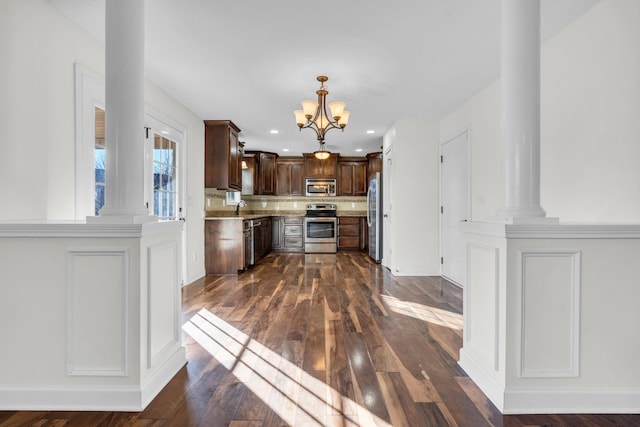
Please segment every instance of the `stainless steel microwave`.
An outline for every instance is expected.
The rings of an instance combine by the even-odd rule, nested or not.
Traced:
[[[319,197],[332,196],[336,196],[336,179],[321,179],[307,178],[305,181],[306,192],[306,196]]]

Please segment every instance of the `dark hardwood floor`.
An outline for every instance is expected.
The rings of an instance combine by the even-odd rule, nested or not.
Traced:
[[[341,252],[336,255],[270,254],[251,270],[240,275],[209,276],[183,288],[184,338],[189,362],[144,411],[139,413],[16,411],[0,412],[0,426],[221,426],[246,427],[295,425],[350,426],[640,426],[640,415],[536,415],[502,416],[456,363],[462,342],[462,290],[439,277],[394,277],[384,268],[371,262],[366,255],[356,252]]]

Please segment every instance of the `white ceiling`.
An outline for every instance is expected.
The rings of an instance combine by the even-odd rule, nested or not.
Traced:
[[[231,119],[242,129],[241,137],[247,149],[277,152],[281,155],[297,155],[317,149],[315,134],[312,130],[298,131],[292,112],[302,99],[314,99],[319,85],[315,76],[328,75],[329,100],[343,100],[351,112],[350,122],[344,132],[333,130],[326,135],[327,149],[346,155],[361,155],[354,150],[379,151],[384,133],[397,119],[410,118],[437,120],[499,77],[500,0],[325,0],[321,2],[309,0],[146,0],[146,76],[203,119]],[[542,0],[542,40],[548,38],[595,4],[599,0]],[[99,40],[104,40],[104,0],[48,0]],[[280,130],[278,135],[269,134],[270,129]],[[367,130],[376,130],[374,135],[365,134]]]

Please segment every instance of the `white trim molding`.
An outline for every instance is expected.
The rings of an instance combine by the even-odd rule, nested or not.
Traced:
[[[491,366],[496,373],[499,369],[500,363],[499,351],[500,341],[500,332],[499,327],[500,323],[499,300],[500,296],[499,287],[499,249],[495,247],[491,246],[473,243],[467,243],[467,286],[463,295],[463,311],[465,314],[463,332],[464,341],[468,354],[480,359],[487,367]],[[493,344],[490,357],[481,356],[474,350],[473,339],[471,332],[473,329],[472,323],[478,322],[484,319],[478,319],[479,314],[477,314],[480,310],[475,308],[471,300],[473,296],[478,293],[485,294],[489,292],[490,305],[486,305],[479,308],[488,309],[492,317],[489,321],[494,324],[490,327],[493,331]],[[481,263],[488,268],[492,268],[491,272],[487,270],[481,279],[483,283],[476,284],[475,280],[480,277],[473,271],[472,264],[474,261],[472,254],[474,250],[483,251],[488,258],[493,258],[493,263]],[[488,277],[489,273],[492,277]]]
[[[570,389],[549,388],[545,389],[526,389],[521,390],[515,389],[507,389],[504,394],[504,409],[498,408],[503,414],[556,414],[560,413],[573,414],[580,413],[593,414],[597,413],[616,414],[637,414],[640,400],[640,389],[620,389],[614,390],[592,389]]]
[[[105,110],[105,77],[91,71],[85,66],[75,63],[74,67],[75,77],[75,206],[75,218],[81,220],[93,214],[95,210],[94,189],[94,171],[95,123],[95,107]]]
[[[80,386],[0,386],[0,410],[101,411],[116,411],[137,412],[142,411],[167,384],[186,363],[185,350],[181,346],[142,386],[112,385]]]
[[[159,361],[166,360],[173,348],[180,345],[180,287],[178,281],[178,273],[177,269],[179,253],[178,243],[175,241],[147,247],[147,323],[148,327],[147,336],[147,369],[155,368]],[[155,317],[156,313],[160,313],[165,321],[169,311],[172,311],[171,328],[171,334],[163,329],[164,325]],[[156,343],[156,333],[164,335],[164,343]],[[161,348],[154,351],[157,347]]]
[[[175,231],[182,231],[184,225],[183,221],[163,221],[140,224],[110,223],[86,223],[82,221],[16,221],[0,223],[0,237],[57,238],[136,238]]]
[[[580,311],[581,255],[579,249],[522,249],[518,251],[518,296],[517,317],[519,334],[517,336],[518,377],[523,378],[574,378],[579,376],[580,354]]]
[[[393,276],[399,277],[408,276],[440,276],[440,270],[420,269],[389,269]]]
[[[463,347],[460,351],[460,359],[458,363],[466,373],[478,386],[481,390],[502,413],[504,406],[505,386],[496,375],[496,373],[488,370],[488,366],[478,362],[474,356],[469,354],[467,350]]]
[[[130,326],[129,321],[130,253],[129,248],[72,248],[67,251],[67,300],[68,304],[67,317],[67,376],[127,376],[129,367],[128,348]],[[108,314],[112,317],[101,315],[101,311],[115,309]],[[101,347],[107,346],[109,351],[105,354],[106,349]]]
[[[596,223],[592,224],[552,223],[507,224],[489,221],[471,221],[461,223],[460,227],[462,232],[511,239],[558,239],[562,238],[571,239],[635,239],[640,238],[640,224],[618,224]]]

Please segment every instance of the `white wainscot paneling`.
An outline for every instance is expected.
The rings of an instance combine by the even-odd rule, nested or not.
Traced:
[[[464,321],[465,351],[469,351],[477,361],[480,360],[486,367],[495,371],[499,370],[499,359],[498,355],[499,341],[498,327],[499,317],[499,252],[498,248],[470,243],[467,246],[467,286],[464,293],[465,311]]]
[[[152,246],[147,248],[148,262],[147,280],[148,310],[148,353],[147,367],[152,368],[157,360],[164,360],[164,352],[170,350],[174,344],[179,343],[180,332],[179,327],[179,308],[178,300],[180,291],[178,281],[178,246],[176,242]]]
[[[67,374],[72,375],[97,376],[127,376],[127,349],[129,272],[130,258],[128,248],[72,248],[67,251],[68,274],[67,359]]]
[[[524,378],[549,377],[577,377],[579,373],[580,276],[580,251],[576,249],[524,249],[519,251],[520,269],[520,301],[518,318],[520,323],[520,377]]]

